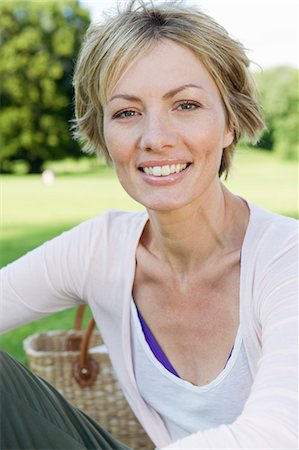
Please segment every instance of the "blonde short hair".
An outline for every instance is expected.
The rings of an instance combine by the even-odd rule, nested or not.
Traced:
[[[219,170],[219,176],[228,174],[234,149],[241,138],[246,137],[253,143],[257,141],[260,131],[265,127],[257,99],[256,87],[249,69],[250,62],[241,44],[229,36],[225,29],[209,16],[194,8],[186,5],[182,1],[172,0],[156,5],[153,1],[139,0],[130,0],[122,10],[118,9],[114,16],[107,16],[103,23],[91,25],[88,30],[75,69],[74,78],[76,117],[74,127],[74,136],[82,142],[84,150],[90,153],[96,152],[105,156],[109,163],[110,158],[103,135],[103,104],[107,97],[107,93],[111,91],[134,58],[148,50],[161,39],[169,39],[191,49],[199,58],[213,78],[221,94],[229,125],[234,134],[233,144],[224,149]]]

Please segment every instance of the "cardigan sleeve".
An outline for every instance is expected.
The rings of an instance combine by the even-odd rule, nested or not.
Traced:
[[[298,449],[297,384],[298,352],[298,253],[297,232],[280,242],[271,241],[273,245],[260,247],[260,262],[254,262],[256,274],[251,286],[254,299],[256,319],[255,326],[260,329],[260,334],[262,352],[257,368],[251,392],[242,412],[234,423],[192,434],[163,448],[163,450],[188,449]],[[280,240],[280,236],[276,236],[276,241]]]
[[[14,328],[42,317],[86,302],[86,281],[89,269],[92,264],[92,255],[97,242],[100,246],[104,219],[103,216],[87,221],[49,241],[0,270],[1,300],[1,310],[0,329],[2,333]]]

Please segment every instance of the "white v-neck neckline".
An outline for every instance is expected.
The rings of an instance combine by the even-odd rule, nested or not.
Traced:
[[[137,308],[133,298],[131,298],[131,308],[132,320],[131,329],[133,325],[135,329],[130,331],[132,332],[136,331],[138,339],[142,346],[147,356],[150,360],[158,369],[161,373],[175,383],[190,390],[194,390],[197,392],[204,392],[210,390],[216,386],[229,374],[233,367],[236,361],[239,354],[242,342],[242,338],[241,327],[239,326],[236,336],[233,349],[230,357],[226,365],[222,371],[210,382],[206,384],[201,386],[197,386],[173,374],[163,366],[163,365],[155,356],[149,346],[145,338],[140,321],[138,317]]]

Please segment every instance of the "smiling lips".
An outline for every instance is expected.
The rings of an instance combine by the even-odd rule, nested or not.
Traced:
[[[160,177],[167,176],[171,174],[173,174],[181,172],[186,168],[188,164],[186,163],[181,164],[179,163],[180,164],[176,164],[157,166],[150,166],[142,167],[143,172],[147,175],[151,175],[156,177]]]

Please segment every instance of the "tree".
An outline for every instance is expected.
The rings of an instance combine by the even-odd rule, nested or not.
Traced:
[[[42,1],[26,0],[28,1],[1,1],[0,6],[0,89],[1,101],[0,122],[1,146],[0,167],[3,172],[9,172],[11,160],[26,159],[31,173],[40,172],[44,161],[48,159],[58,159],[66,156],[78,156],[80,152],[79,146],[71,137],[69,122],[73,114],[73,99],[72,78],[74,58],[78,54],[82,38],[89,24],[89,12],[78,5],[78,0]]]
[[[296,159],[298,155],[298,138],[299,134],[298,119],[298,70],[291,67],[278,67],[266,70],[263,72],[255,74],[260,94],[266,122],[268,129],[264,134],[259,144],[263,148],[276,151],[285,159]]]

